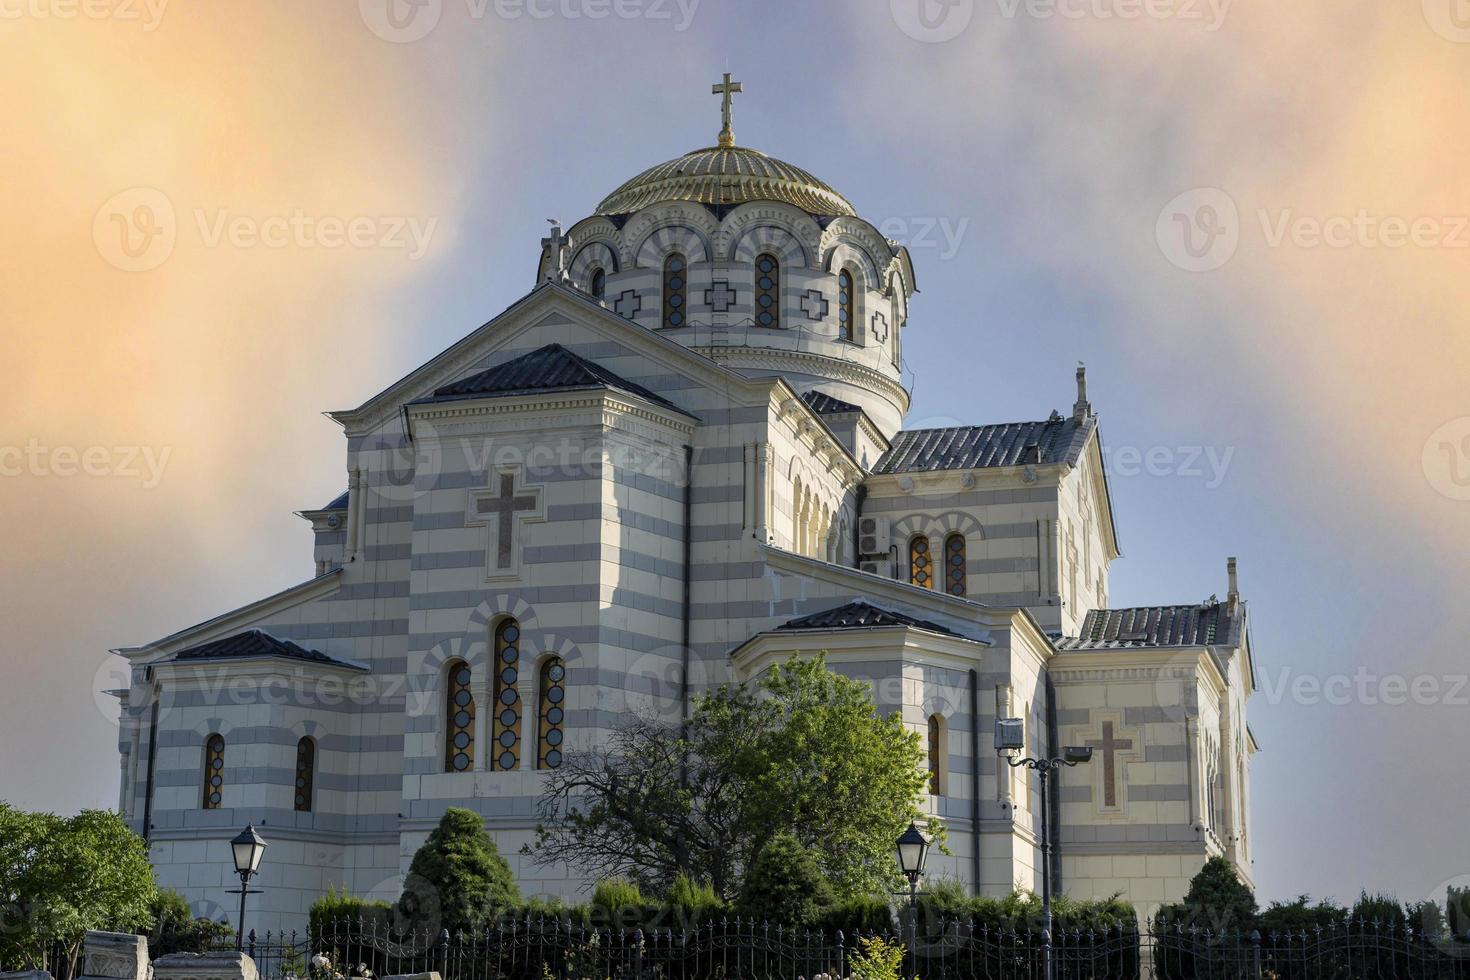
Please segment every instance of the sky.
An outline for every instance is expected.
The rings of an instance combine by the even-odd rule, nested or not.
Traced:
[[[311,534],[294,511],[322,505],[345,485],[344,440],[323,411],[354,407],[530,290],[547,216],[573,223],[635,172],[714,141],[720,112],[709,86],[728,70],[745,86],[734,107],[737,139],[819,174],[914,255],[918,285],[904,347],[914,400],[908,426],[1039,419],[1072,403],[1074,366],[1084,360],[1106,447],[1123,557],[1112,566],[1112,605],[1194,602],[1226,591],[1225,556],[1238,555],[1261,685],[1248,710],[1259,744],[1251,782],[1257,892],[1264,900],[1306,893],[1350,901],[1365,887],[1417,901],[1469,876],[1463,749],[1470,732],[1466,542],[1470,532],[1470,7],[1462,0],[644,0],[264,0],[232,5],[142,0],[0,0],[0,85],[10,96],[0,134],[0,528],[0,799],[59,812],[116,805],[118,776],[112,648],[145,642],[311,577]]]

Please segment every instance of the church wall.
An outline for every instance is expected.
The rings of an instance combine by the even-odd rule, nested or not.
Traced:
[[[1063,635],[1077,636],[1088,611],[1106,607],[1108,568],[1111,558],[1105,543],[1103,524],[1106,520],[1106,500],[1100,498],[1096,489],[1092,468],[1100,463],[1090,451],[1084,453],[1078,465],[1061,480],[1058,489],[1058,572],[1062,598],[1061,621]]]

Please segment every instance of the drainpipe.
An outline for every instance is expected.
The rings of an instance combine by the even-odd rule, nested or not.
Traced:
[[[692,444],[685,447],[685,478],[686,482],[683,513],[683,607],[681,649],[682,666],[681,675],[681,732],[686,736],[689,711],[690,687],[692,591],[692,522],[693,459],[694,450]],[[688,778],[686,769],[680,778]]]
[[[154,782],[159,710],[159,700],[161,694],[156,685],[151,685],[151,667],[149,673],[150,687],[153,696],[150,711],[149,738],[146,771],[145,795],[143,815],[143,829],[142,834],[145,844],[149,843],[151,832],[151,815],[154,791]]]
[[[1060,840],[1061,795],[1059,779],[1055,791],[1051,794],[1047,804],[1049,811],[1048,817],[1050,825],[1049,831],[1053,860],[1051,866],[1051,887],[1054,894],[1062,894],[1062,882]],[[1048,671],[1045,678],[1045,695],[1047,715],[1047,758],[1056,757],[1059,753],[1059,734],[1056,713],[1056,696],[1054,684]]]
[[[981,780],[979,762],[981,755],[981,741],[978,684],[978,671],[972,668],[969,672],[972,739],[972,860],[973,890],[975,895],[980,895],[982,886],[981,837]]]

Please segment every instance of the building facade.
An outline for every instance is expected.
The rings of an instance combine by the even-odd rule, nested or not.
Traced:
[[[1091,744],[1094,763],[1062,772],[1054,812],[1058,886],[1079,898],[1121,893],[1143,906],[1179,898],[1206,857],[1222,853],[1250,877],[1248,696],[1254,687],[1247,616],[1230,561],[1225,599],[1126,610],[1108,607],[1108,569],[1119,553],[1097,422],[1080,369],[1072,410],[1025,422],[905,431],[910,394],[900,373],[916,282],[908,251],[883,237],[836,190],[805,171],[735,143],[727,125],[718,143],[648,170],[612,192],[593,215],[544,239],[532,290],[494,319],[356,408],[330,415],[344,429],[346,493],[300,515],[312,526],[315,574],[302,584],[148,644],[118,650],[133,666],[122,700],[121,809],[150,843],[160,881],[210,911],[229,885],[227,839],[250,821],[269,839],[257,928],[302,928],[309,903],[330,888],[392,900],[412,855],[449,805],[479,811],[527,892],[579,898],[589,885],[572,866],[537,863],[519,851],[533,837],[544,774],[636,710],[677,720],[701,689],[757,675],[778,659],[825,651],[833,668],[871,682],[877,703],[927,739],[931,781],[922,805],[945,821],[951,854],[933,856],[930,869],[990,895],[1038,885],[1039,795],[1034,777],[996,756],[995,719],[1024,718],[1028,755]]]

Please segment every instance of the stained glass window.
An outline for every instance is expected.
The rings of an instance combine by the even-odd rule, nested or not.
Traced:
[[[928,720],[928,753],[929,793],[933,795],[941,795],[941,762],[943,750],[942,729],[942,722],[938,715],[932,715]]]
[[[945,576],[946,590],[949,594],[962,597],[966,595],[966,548],[964,535],[957,533],[949,535],[945,541]]]
[[[606,277],[604,272],[601,268],[597,268],[592,274],[590,281],[590,291],[592,296],[601,300],[605,295],[606,283]]]
[[[496,627],[494,644],[495,696],[494,708],[496,712],[491,751],[494,759],[494,770],[509,771],[518,768],[522,704],[517,686],[520,666],[520,630],[516,620],[505,619]]]
[[[296,811],[311,812],[312,806],[315,754],[314,741],[309,737],[304,737],[299,740],[297,750],[294,807]]]
[[[663,322],[665,327],[674,328],[686,325],[688,310],[688,274],[687,261],[682,254],[676,252],[669,254],[665,261],[663,283]]]
[[[220,809],[222,800],[225,743],[222,735],[215,733],[208,737],[205,744],[204,782],[202,800],[202,808],[208,810]]]
[[[780,274],[779,263],[775,256],[768,254],[762,254],[756,258],[755,289],[755,324],[767,328],[778,328],[780,324]]]
[[[565,727],[566,695],[566,670],[564,662],[560,658],[551,657],[542,664],[540,675],[540,703],[537,769],[553,769],[559,767],[563,760]]]
[[[463,772],[472,769],[474,756],[474,729],[476,709],[471,686],[472,673],[469,667],[464,661],[454,661],[447,667],[445,772]]]
[[[932,558],[929,542],[925,535],[917,535],[910,541],[911,583],[926,588],[933,588]]]
[[[838,277],[839,290],[838,305],[838,336],[840,340],[850,341],[854,340],[855,309],[853,276],[849,270],[843,268]]]

